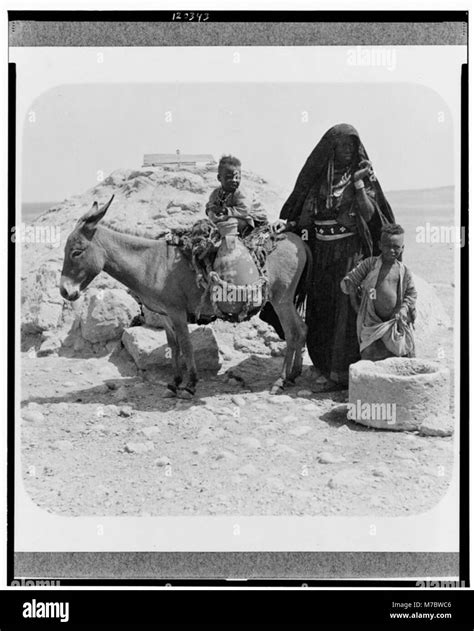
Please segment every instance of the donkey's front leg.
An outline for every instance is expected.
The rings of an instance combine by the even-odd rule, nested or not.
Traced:
[[[187,380],[184,388],[179,388],[179,396],[182,398],[190,398],[196,393],[197,373],[193,349],[188,329],[186,313],[177,313],[171,316],[179,347],[185,362],[187,371]]]
[[[169,324],[164,323],[165,330],[167,338],[168,346],[170,350],[173,369],[173,383],[169,383],[165,394],[165,398],[176,397],[178,389],[183,380],[180,358],[180,351],[177,339],[172,327],[171,323]]]

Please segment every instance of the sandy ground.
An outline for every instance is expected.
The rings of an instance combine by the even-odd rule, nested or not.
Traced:
[[[311,375],[309,366],[296,387],[283,396],[271,397],[267,389],[279,370],[280,358],[250,356],[235,369],[245,378],[244,386],[223,374],[202,376],[197,397],[193,402],[164,398],[167,371],[150,373],[145,382],[123,350],[108,357],[93,359],[33,358],[23,355],[23,411],[28,410],[21,427],[22,457],[25,487],[34,501],[47,511],[64,515],[370,515],[398,516],[423,512],[434,506],[446,491],[450,481],[453,450],[453,438],[423,437],[412,433],[372,430],[345,419],[346,391],[324,395],[310,393]]]

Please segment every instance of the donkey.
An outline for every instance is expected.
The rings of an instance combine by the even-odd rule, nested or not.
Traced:
[[[101,221],[113,201],[113,197],[101,208],[95,201],[90,210],[81,217],[66,241],[60,284],[61,297],[74,302],[102,270],[122,283],[138,296],[146,307],[161,316],[171,354],[174,381],[169,384],[166,396],[193,397],[196,388],[197,374],[193,350],[188,329],[188,315],[197,313],[202,306],[204,289],[198,285],[195,272],[179,248],[168,243],[164,237],[151,239],[122,232]],[[285,233],[267,258],[268,286],[268,299],[280,320],[286,341],[286,350],[280,376],[271,389],[272,394],[279,394],[287,384],[292,384],[302,369],[302,352],[306,337],[307,328],[295,305],[295,293],[303,301],[310,276],[311,253],[303,241],[294,233]],[[183,371],[180,359],[182,354],[188,376],[183,388]],[[214,313],[208,300],[208,314]]]

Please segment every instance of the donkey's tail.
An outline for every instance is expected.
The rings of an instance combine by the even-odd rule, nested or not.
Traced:
[[[296,308],[301,317],[305,318],[306,302],[306,298],[312,284],[313,270],[313,260],[312,253],[308,245],[305,241],[302,241],[304,245],[306,254],[306,262],[302,273],[295,291],[295,296],[294,300]]]

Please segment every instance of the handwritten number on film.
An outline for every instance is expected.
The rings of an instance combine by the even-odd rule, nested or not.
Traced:
[[[174,12],[172,16],[172,21],[194,21],[203,22],[209,20],[209,13],[191,12]]]

